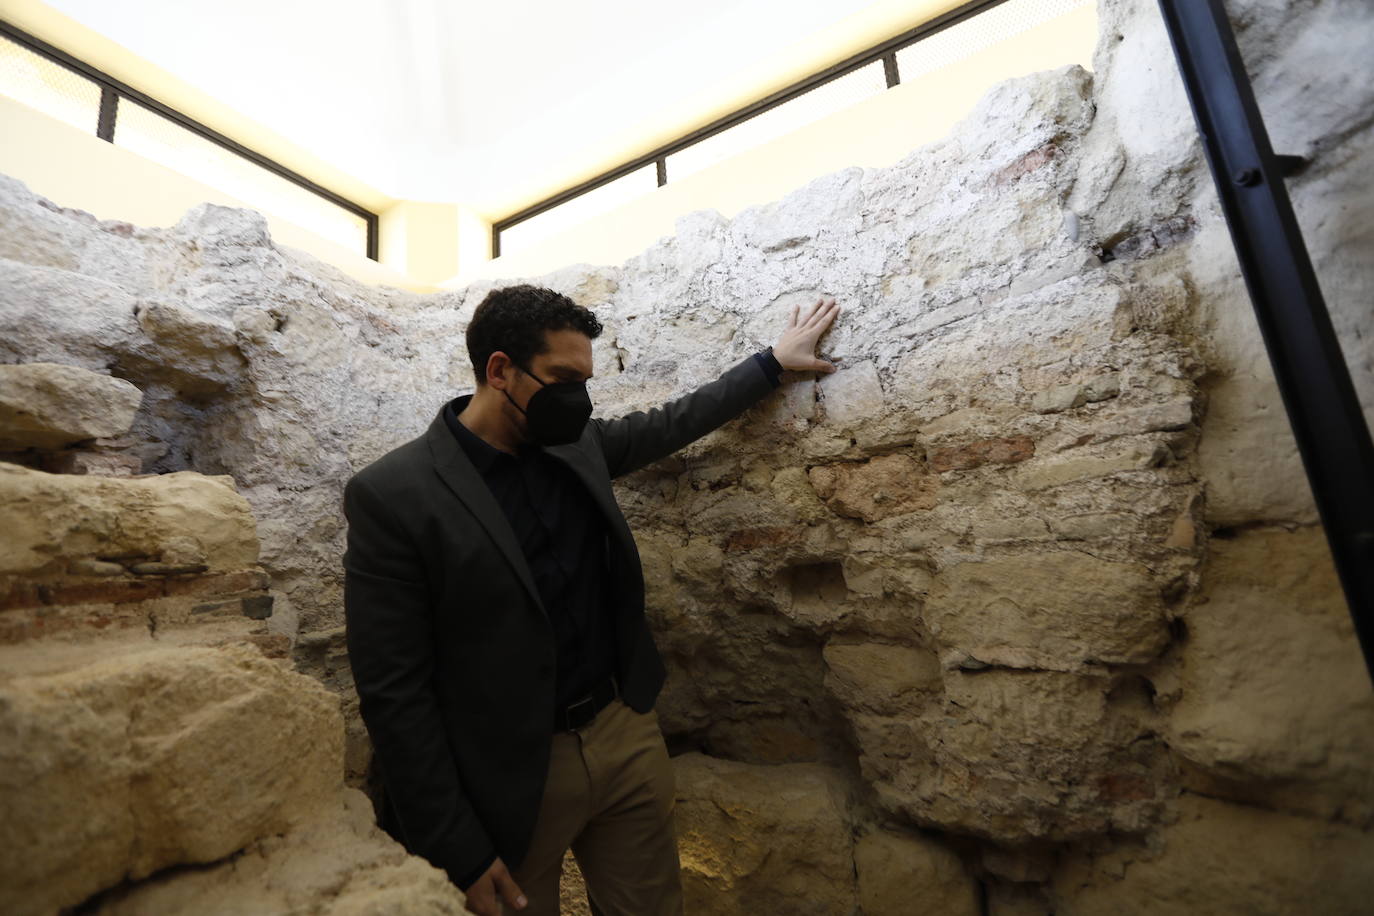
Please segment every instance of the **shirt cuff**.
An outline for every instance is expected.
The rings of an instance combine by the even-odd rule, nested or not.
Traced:
[[[767,377],[772,387],[777,388],[781,383],[782,367],[772,352],[772,346],[764,350],[754,354],[754,358]]]
[[[461,890],[465,892],[482,877],[499,856],[494,850],[483,862],[479,867],[458,878],[450,872],[450,878]]]

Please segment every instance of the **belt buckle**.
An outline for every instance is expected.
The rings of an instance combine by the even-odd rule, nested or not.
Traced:
[[[591,721],[595,716],[595,698],[592,694],[566,707],[565,716],[569,731],[574,731]],[[591,714],[586,720],[580,720],[575,711],[584,706],[590,707]]]

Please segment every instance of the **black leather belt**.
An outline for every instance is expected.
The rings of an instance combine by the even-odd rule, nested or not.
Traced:
[[[591,723],[598,714],[618,696],[618,686],[613,676],[593,689],[587,696],[568,706],[557,710],[555,716],[555,731],[565,732],[578,730]]]

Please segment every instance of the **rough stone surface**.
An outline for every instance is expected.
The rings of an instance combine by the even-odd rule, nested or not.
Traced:
[[[924,480],[919,465],[910,457],[903,455],[891,455],[855,465],[821,465],[810,470],[810,476],[818,494],[837,515],[871,522],[935,507],[934,483]]]
[[[1130,916],[1208,916],[1238,913],[1272,916],[1303,913],[1351,916],[1367,912],[1374,889],[1374,834],[1342,825],[1185,795],[1177,804],[1177,821],[1161,829],[1148,844],[1124,843],[1100,854],[1086,854],[1064,864],[1053,880],[1054,913],[1076,916],[1108,912]]]
[[[0,828],[5,848],[25,853],[3,857],[4,911],[35,914],[74,904],[125,879],[139,880],[173,864],[213,862],[262,837],[283,831],[334,793],[342,775],[341,723],[334,696],[312,680],[289,672],[250,647],[221,648],[153,648],[62,672],[6,677],[0,683],[0,769],[7,814]]]
[[[1186,611],[1188,642],[1170,700],[1176,701],[1168,720],[1168,743],[1191,768],[1187,782],[1205,794],[1268,805],[1323,817],[1333,817],[1368,828],[1374,824],[1374,697],[1322,531],[1312,528],[1247,530],[1231,540],[1213,540],[1201,591]]]
[[[1074,551],[997,558],[953,565],[935,576],[926,608],[927,622],[939,645],[950,646],[948,663],[966,666],[970,661],[1013,668],[1065,669],[1104,663],[1147,663],[1156,657],[1168,642],[1163,602],[1148,570],[1140,565],[1107,561]]]
[[[256,916],[307,913],[323,916],[391,916],[395,914],[465,914],[463,896],[441,871],[405,851],[375,825],[372,804],[361,792],[349,789],[320,805],[316,812],[283,835],[261,838],[226,860],[209,867],[172,870],[130,887],[118,888],[102,896],[86,911],[101,916]]]
[[[855,845],[854,855],[862,912],[866,916],[912,916],[916,914],[939,914],[943,916],[978,916],[980,912],[978,887],[968,874],[958,856],[940,843],[916,834],[879,830],[862,837]]]
[[[78,451],[60,452],[47,458],[43,463],[43,469],[53,473],[119,477],[140,476],[142,469],[142,460],[135,454],[123,453],[116,451]]]
[[[767,912],[832,915],[853,912],[857,894],[850,826],[843,782],[826,768],[805,764],[770,767],[750,766],[689,753],[674,760],[678,788],[677,825],[687,911],[695,913],[740,914]]]
[[[142,392],[129,382],[77,367],[52,363],[29,363],[20,365],[0,365],[0,451],[15,451],[29,448],[56,449],[87,439],[122,436],[131,427],[142,398]]]
[[[226,571],[256,564],[258,557],[258,540],[250,507],[234,488],[232,479],[207,477],[193,471],[126,480],[112,480],[98,477],[55,475],[0,462],[0,529],[7,533],[0,545],[0,576],[57,575],[77,559],[116,561],[132,567],[144,561],[166,562],[168,571],[181,566],[182,571]]]

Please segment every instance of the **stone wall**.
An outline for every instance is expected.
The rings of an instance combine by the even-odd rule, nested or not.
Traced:
[[[888,169],[846,170],[727,221],[712,212],[683,217],[675,234],[620,267],[572,267],[540,280],[596,310],[608,329],[597,342],[593,398],[603,416],[653,406],[776,339],[790,305],[834,295],[846,310],[821,347],[842,369],[824,380],[796,379],[741,420],[617,486],[643,553],[651,615],[671,672],[659,713],[678,761],[687,888],[696,912],[1174,913],[1359,912],[1374,883],[1374,701],[1154,2],[1104,2],[1093,76],[1075,67],[997,86],[950,136]],[[206,205],[169,230],[143,230],[55,209],[11,181],[0,185],[1,361],[73,364],[130,380],[145,392],[127,447],[147,471],[231,474],[256,515],[275,608],[271,626],[294,640],[296,661],[344,696],[349,779],[361,783],[368,759],[340,639],[341,487],[351,472],[423,429],[443,401],[470,383],[460,331],[489,285],[429,297],[361,286],[304,256],[273,246],[258,216]],[[1374,187],[1374,64],[1359,46],[1374,16],[1359,0],[1228,3],[1277,149],[1312,160],[1288,184],[1367,415],[1374,416]]]
[[[0,366],[0,440],[13,450],[0,467],[0,793],[5,813],[0,822],[0,911],[17,916],[62,912],[196,914],[270,913],[463,912],[462,898],[440,871],[409,855],[376,828],[366,796],[344,786],[344,731],[338,695],[291,669],[289,638],[266,627],[272,604],[252,513],[229,477],[208,477],[192,471],[140,476],[124,445],[107,454],[109,439],[123,443],[143,394],[127,381],[72,366],[28,363]]]

